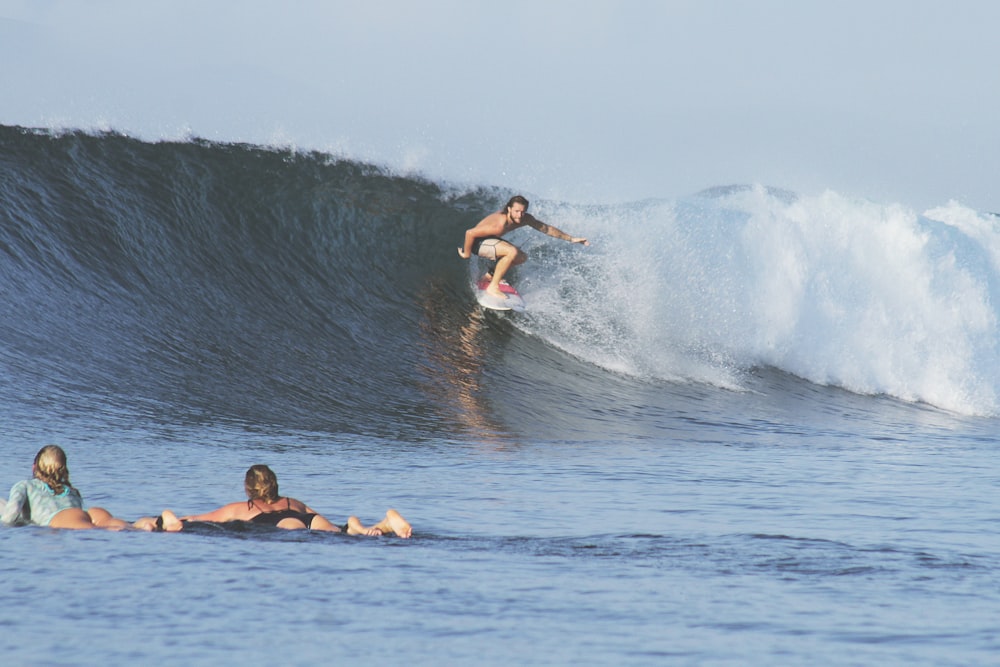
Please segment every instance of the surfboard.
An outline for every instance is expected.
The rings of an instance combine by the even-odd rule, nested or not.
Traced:
[[[501,280],[499,286],[501,291],[506,295],[507,299],[502,299],[485,292],[490,283],[490,281],[485,274],[476,282],[476,298],[478,303],[485,308],[500,311],[505,311],[512,310],[518,312],[524,311],[526,307],[523,299],[516,289],[505,280]]]

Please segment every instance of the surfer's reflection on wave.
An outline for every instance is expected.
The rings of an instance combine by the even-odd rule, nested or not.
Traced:
[[[425,353],[425,363],[422,370],[427,379],[423,386],[432,396],[431,404],[449,412],[442,417],[455,421],[462,431],[475,435],[485,443],[499,447],[510,445],[510,435],[492,415],[488,400],[483,391],[482,377],[486,362],[483,341],[490,328],[481,309],[477,304],[466,310],[448,293],[439,286],[431,286],[420,300],[424,307],[424,316],[420,324]]]

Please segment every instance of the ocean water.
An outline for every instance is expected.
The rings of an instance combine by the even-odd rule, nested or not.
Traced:
[[[161,511],[202,512],[242,498],[242,473],[254,462],[274,467],[284,492],[338,521],[353,513],[370,522],[394,506],[414,523],[413,539],[361,538],[202,524],[178,535],[0,529],[0,648],[6,665],[401,664],[994,665],[1000,648],[1000,540],[997,317],[1000,235],[996,217],[949,201],[927,212],[827,192],[809,196],[758,186],[722,186],[682,198],[600,206],[538,200],[530,208],[539,218],[593,242],[588,249],[521,230],[512,237],[532,258],[512,274],[529,310],[509,317],[481,312],[471,295],[470,278],[478,269],[454,253],[465,229],[508,199],[510,192],[433,182],[327,154],[201,141],[149,142],[111,133],[55,132],[4,126],[0,128],[0,409],[0,485],[28,477],[34,452],[51,441],[67,449],[73,481],[87,501],[128,519]]]

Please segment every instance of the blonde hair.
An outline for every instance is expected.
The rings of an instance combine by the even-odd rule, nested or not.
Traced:
[[[63,493],[66,487],[72,488],[69,478],[69,472],[66,460],[66,455],[63,449],[56,445],[47,445],[37,452],[34,462],[34,476],[48,485],[56,495]]]
[[[252,505],[253,501],[258,498],[267,503],[274,503],[279,499],[278,484],[275,473],[266,465],[259,464],[249,467],[245,477],[245,489],[248,499],[248,504]]]

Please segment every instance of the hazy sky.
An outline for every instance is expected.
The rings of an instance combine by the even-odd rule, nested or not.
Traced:
[[[718,184],[759,183],[810,193],[827,190],[921,209],[954,199],[980,210],[1000,209],[999,56],[1000,2],[896,0],[598,1],[577,0],[439,1],[106,1],[0,0],[0,123],[32,126],[108,128],[150,139],[195,136],[327,150],[457,182],[508,186],[534,195],[580,202],[611,202],[683,195]]]

